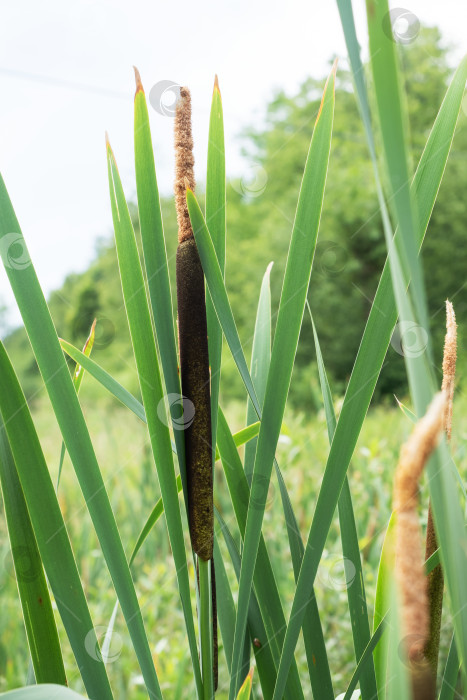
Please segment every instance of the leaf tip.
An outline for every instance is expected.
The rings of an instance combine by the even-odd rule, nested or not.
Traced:
[[[337,57],[334,61],[331,71],[326,81],[323,92],[321,101],[316,120],[315,124],[317,124],[319,120],[327,94],[327,91],[330,79],[332,76],[333,92],[333,96],[335,89],[335,80],[337,68],[338,59]]]
[[[339,60],[338,57],[336,57],[333,63],[332,69],[332,73],[334,78],[335,79],[337,71],[338,63]]]
[[[217,92],[219,95],[220,97],[220,89],[219,85],[218,76],[219,75],[215,74],[214,85],[213,93]]]
[[[193,194],[193,190],[190,186],[190,183],[187,177],[185,177],[184,180],[184,182],[186,193],[191,192],[189,193]]]
[[[133,66],[134,71],[135,75],[136,88],[135,97],[141,91],[144,95],[144,91],[139,71],[136,66]]]

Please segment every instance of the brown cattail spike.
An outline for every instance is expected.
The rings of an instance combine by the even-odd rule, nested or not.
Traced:
[[[444,427],[448,441],[451,437],[452,423],[452,414],[454,390],[456,362],[457,354],[457,328],[455,315],[452,303],[446,300],[446,330],[443,360],[443,377],[442,388],[447,397],[444,416]]]
[[[175,123],[175,196],[179,229],[176,267],[181,383],[183,396],[191,403],[193,415],[184,432],[185,438],[189,520],[192,545],[196,554],[206,561],[212,558],[213,546],[213,504],[212,435],[210,405],[210,384],[204,276],[191,225],[186,202],[186,190],[194,187],[190,93],[187,88],[181,88],[179,101],[176,106]]]
[[[443,391],[435,396],[424,417],[418,421],[409,439],[402,447],[396,472],[394,494],[394,509],[397,513],[396,526],[396,576],[400,593],[404,631],[409,644],[407,651],[409,660],[412,664],[412,682],[415,699],[434,697],[432,673],[427,662],[420,661],[429,633],[429,616],[427,586],[427,581],[424,571],[424,564],[421,535],[417,513],[417,500],[418,482],[430,455],[436,446],[442,428],[446,396]],[[433,689],[427,694],[427,686]]]
[[[191,97],[189,89],[183,86],[180,90],[180,96],[176,106],[174,131],[175,139],[175,197],[178,225],[178,237],[181,242],[193,237],[193,233],[186,202],[186,191],[188,187],[193,191],[195,187],[193,145],[191,121]]]

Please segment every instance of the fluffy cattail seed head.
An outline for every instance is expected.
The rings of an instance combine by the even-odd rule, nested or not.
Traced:
[[[180,96],[176,104],[174,132],[175,140],[175,180],[174,187],[178,226],[178,241],[182,242],[193,237],[193,233],[186,202],[186,191],[188,186],[193,191],[195,187],[193,145],[191,121],[191,96],[188,88],[182,87],[180,91]]]
[[[451,437],[453,401],[457,352],[457,328],[454,310],[452,303],[446,300],[446,330],[443,359],[443,376],[442,389],[446,394],[446,402],[444,414],[444,427],[448,441]]]
[[[407,650],[410,661],[415,661],[422,652],[429,634],[429,615],[427,589],[427,580],[424,572],[422,542],[417,513],[417,499],[418,483],[424,467],[436,445],[443,426],[443,419],[446,397],[443,391],[435,396],[426,413],[417,423],[409,439],[402,447],[395,478],[394,499],[394,509],[397,513],[396,528],[396,575],[401,599],[404,628],[407,639],[417,639],[417,643]]]

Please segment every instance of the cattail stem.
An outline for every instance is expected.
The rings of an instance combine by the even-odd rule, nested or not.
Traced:
[[[446,332],[443,359],[443,376],[442,389],[446,396],[446,401],[443,419],[443,426],[449,442],[451,437],[453,401],[457,352],[457,329],[454,310],[451,302],[446,301]],[[424,654],[429,663],[434,675],[437,676],[444,587],[444,574],[440,564],[430,574],[428,578],[428,594],[430,618],[430,627],[428,640],[424,650]],[[434,524],[432,509],[430,500],[427,523],[425,559],[428,559],[438,548],[438,544]]]
[[[211,700],[214,696],[213,671],[212,655],[213,641],[211,581],[211,562],[198,559],[199,575],[200,607],[200,626],[201,648],[201,660],[204,691],[204,700]]]
[[[195,182],[194,173],[193,142],[191,128],[191,98],[188,88],[181,88],[175,116],[175,197],[177,213],[179,243],[176,256],[177,295],[181,383],[186,421],[184,434],[185,442],[189,527],[193,551],[198,555],[198,571],[200,610],[201,657],[204,693],[204,700],[210,700],[213,696],[213,673],[217,667],[217,645],[213,648],[213,638],[217,639],[217,621],[213,616],[215,605],[214,577],[211,578],[214,530],[213,485],[213,459],[210,390],[210,378],[205,296],[204,276],[192,229],[186,202],[186,187],[194,189]]]

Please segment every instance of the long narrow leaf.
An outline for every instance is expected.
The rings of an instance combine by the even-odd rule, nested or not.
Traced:
[[[250,638],[247,640],[252,643],[260,679],[262,692],[266,700],[271,699],[274,687],[275,669],[271,641],[264,624],[264,620],[260,608],[258,598],[254,592],[250,601],[248,616],[248,625],[247,630]],[[227,525],[216,508],[216,517],[220,525],[225,542],[238,580],[240,575],[241,561],[240,553]],[[297,696],[292,695],[289,697],[304,697],[300,692]],[[233,651],[233,629],[232,632],[232,653]],[[259,598],[262,595],[258,593]]]
[[[292,608],[292,612],[284,646],[284,665],[281,673],[285,674],[299,635],[303,608],[314,580],[341,487],[383,363],[397,317],[388,264],[386,263],[377,290],[347,389],[328,458],[324,475]],[[448,90],[430,135],[412,184],[417,197],[419,214],[418,243],[420,248],[428,224],[447,160],[467,76],[467,61],[463,60]],[[373,342],[378,337],[378,343]]]
[[[395,542],[395,516],[392,514],[388,524],[382,548],[378,570],[374,612],[374,616],[373,631],[375,632],[377,628],[388,613],[389,609],[389,599],[390,583],[395,564],[395,556],[394,552]],[[386,693],[388,650],[389,641],[386,635],[380,644],[374,649],[374,661],[378,690],[378,697],[384,700]]]
[[[413,227],[414,216],[404,164],[407,159],[402,106],[397,104],[399,93],[399,76],[392,34],[382,36],[384,22],[390,16],[387,0],[376,3],[372,0],[367,0],[367,9],[370,50],[380,43],[381,50],[377,56],[373,53],[371,59],[386,168],[391,184],[398,224],[402,234],[403,250],[394,245],[385,225],[385,232],[389,252],[390,266],[394,293],[401,322],[409,323],[416,328],[420,325],[425,329],[426,338],[430,338],[427,317],[426,301],[421,281],[421,265],[415,250]],[[444,439],[428,462],[429,487],[437,536],[440,544],[443,569],[452,607],[457,648],[465,669],[467,658],[467,593],[464,583],[467,578],[467,539],[465,535],[463,510],[459,503],[457,486],[450,462],[450,456]],[[433,397],[436,388],[429,342],[426,350],[413,356],[410,352],[404,355],[411,395],[418,416],[422,416]],[[407,258],[415,283],[414,288],[407,291],[408,277],[403,264],[403,252],[407,253]],[[445,132],[444,137],[449,140],[453,136],[454,128],[451,133]]]
[[[333,687],[324,639],[315,593],[312,591],[303,622],[303,634],[311,686],[314,697],[333,700],[334,696]],[[271,357],[271,311],[269,278],[271,265],[269,265],[262,282],[256,319],[251,362],[251,374],[253,383],[262,408],[266,389]],[[287,531],[295,581],[297,581],[304,552],[303,542],[295,515],[281,471],[276,459],[274,465],[278,483]],[[247,464],[247,454],[245,449],[245,470],[247,479],[251,484],[251,474],[254,464],[255,448],[251,455],[251,462]],[[248,399],[247,418],[254,419],[254,408]]]
[[[347,587],[347,592],[356,660],[358,664],[370,640],[370,630],[362,566],[358,538],[349,482],[346,475],[339,498],[338,505],[339,520],[344,560],[344,566],[351,566],[352,570],[348,572]],[[321,387],[328,430],[329,441],[331,444],[337,423],[332,400],[332,395],[325,368],[318,337],[313,319],[311,317]],[[362,669],[360,677],[360,687],[363,700],[367,700],[377,697],[376,679],[372,659]]]
[[[60,644],[48,588],[36,539],[14,460],[6,434],[4,426],[0,418],[0,479],[11,550],[32,662],[37,683],[53,683],[67,685]]]
[[[154,697],[160,697],[160,690],[135,590],[115,520],[80,405],[50,314],[3,180],[0,176],[0,253],[55,414],[89,511],[111,576],[116,590],[148,691]],[[11,254],[12,239],[21,250],[20,263]]]
[[[260,293],[253,340],[250,368],[250,373],[258,398],[261,408],[264,403],[264,397],[271,356],[271,306],[270,275],[273,263],[270,263],[263,277]],[[251,484],[257,440],[253,440],[245,449],[244,462],[244,468],[249,484]],[[246,420],[248,425],[256,420],[256,412],[250,398],[247,398],[247,416]]]
[[[138,208],[142,240],[144,264],[147,278],[150,302],[153,316],[157,341],[167,393],[173,396],[181,395],[178,367],[172,303],[168,265],[153,150],[148,111],[144,90],[137,70],[135,69],[137,87],[134,102],[134,134],[135,168]],[[187,493],[184,451],[185,447],[183,431],[174,430],[174,434],[181,476],[184,490],[185,504],[187,504]],[[179,402],[174,400],[169,403],[172,416],[176,421]]]
[[[90,333],[83,348],[83,353],[86,357],[90,356],[94,344],[96,320],[95,318],[91,327]],[[78,363],[77,363],[73,373],[73,382],[77,394],[78,394],[84,377],[84,368]],[[66,451],[65,444],[62,439],[60,459],[57,480],[57,490],[59,485],[60,481],[63,464]]]
[[[216,585],[216,589],[218,608],[218,616],[222,642],[227,663],[227,667],[230,673],[233,645],[233,633],[235,621],[235,605],[223,558],[218,543],[217,535],[215,533],[214,542],[214,554]]]
[[[459,673],[459,660],[454,636],[453,635],[451,642],[445,669],[442,680],[440,692],[439,696],[439,700],[454,700],[456,692],[456,686]]]
[[[70,544],[51,479],[25,398],[3,345],[0,342],[0,411],[3,419],[2,432],[2,445],[9,443],[41,558],[33,561],[38,567],[30,575],[40,575],[42,561],[58,608],[86,688],[91,697],[113,698],[104,665],[99,655],[96,636]]]
[[[167,526],[177,573],[177,577],[197,689],[200,696],[202,692],[202,683],[191,604],[187,562],[169,430],[167,425],[160,418],[160,412],[164,399],[155,344],[141,266],[132,224],[113,153],[109,144],[107,148],[109,185],[113,220],[122,287],[125,304],[151,443],[159,479]]]
[[[251,379],[242,346],[239,337],[232,311],[228,298],[221,270],[210,234],[200,207],[194,194],[191,190],[187,188],[187,204],[197,246],[210,296],[220,323],[234,360],[259,418],[261,411]]]
[[[226,240],[226,195],[224,134],[222,100],[216,75],[212,99],[209,128],[208,155],[206,183],[205,218],[210,231],[222,275],[224,276]],[[222,341],[222,331],[211,299],[208,294],[206,301],[206,310],[208,334],[209,356],[211,371],[211,404],[212,444],[216,445],[217,421],[217,414],[221,367]]]
[[[334,106],[335,66],[326,85],[311,142],[302,183],[290,245],[275,333],[264,403],[265,407],[258,439],[251,489],[250,503],[255,503],[254,507],[249,506],[245,537],[240,580],[233,663],[233,680],[230,689],[230,700],[234,700],[236,689],[235,674],[239,664],[241,641],[245,629],[247,612],[267,493],[266,485],[269,481],[295,357],[309,283],[321,212],[330,151]],[[279,696],[283,695],[284,685]]]
[[[363,671],[369,662],[371,665],[371,657],[375,649],[378,645],[385,630],[386,620],[383,619],[374,632],[363,653],[360,658],[353,674],[351,680],[342,700],[352,700],[353,693],[359,681]],[[374,696],[379,698],[379,696]]]
[[[279,659],[285,626],[285,618],[272,567],[263,537],[260,537],[254,580],[255,587],[266,631],[266,638],[276,665]],[[221,408],[219,406],[218,427],[218,446],[241,537],[244,537],[250,493],[248,483],[228,425]],[[292,700],[303,696],[300,685],[297,668],[293,663],[284,695]],[[275,677],[275,665],[268,675]]]
[[[81,351],[67,341],[60,339],[61,348],[74,360],[78,363],[118,400],[135,414],[141,421],[146,422],[146,417],[143,405],[130,393],[122,386],[105,370],[100,365],[90,358],[85,356]]]

